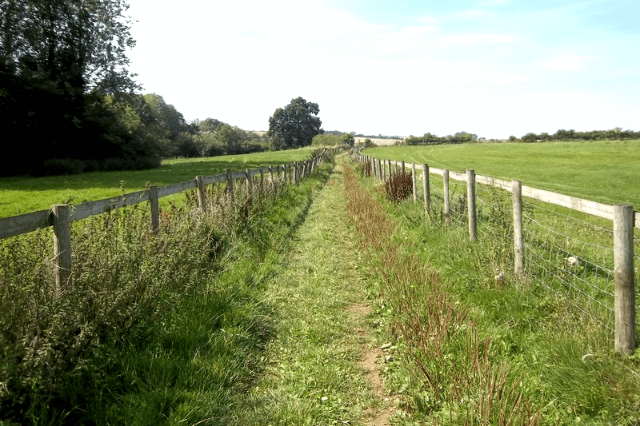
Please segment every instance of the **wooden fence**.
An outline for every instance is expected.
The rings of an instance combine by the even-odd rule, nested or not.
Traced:
[[[52,206],[50,210],[44,210],[7,218],[0,218],[0,239],[27,233],[47,227],[53,227],[54,235],[54,245],[56,290],[59,294],[62,289],[70,284],[72,267],[71,223],[112,210],[148,201],[151,213],[151,228],[154,233],[159,233],[159,198],[179,193],[196,187],[199,208],[204,209],[206,205],[206,186],[218,182],[227,182],[227,190],[233,195],[233,184],[235,179],[244,179],[251,188],[253,178],[260,176],[260,189],[264,189],[265,173],[272,180],[281,175],[286,182],[299,185],[300,181],[309,176],[326,157],[328,150],[321,153],[305,161],[234,172],[227,168],[226,173],[210,176],[197,176],[193,179],[162,187],[151,186],[146,190],[106,199],[83,203],[75,206],[60,204]]]
[[[522,205],[522,197],[526,197],[613,221],[615,297],[614,304],[615,326],[615,350],[621,353],[630,353],[635,350],[636,344],[634,245],[634,227],[640,228],[640,212],[634,212],[633,206],[625,205],[608,205],[522,185],[518,180],[508,181],[475,174],[474,170],[468,170],[464,173],[459,173],[445,169],[430,168],[427,164],[422,164],[422,170],[425,211],[431,208],[429,177],[431,173],[443,176],[444,198],[444,214],[446,223],[450,223],[451,211],[449,188],[449,179],[466,182],[469,237],[474,241],[477,237],[477,223],[475,185],[480,183],[512,192],[514,241],[514,273],[521,278],[525,270]],[[408,166],[402,161],[381,160],[372,157],[355,154],[355,160],[369,163],[374,176],[382,180],[393,173],[392,168],[404,172]],[[416,164],[410,164],[413,173],[413,198],[417,201]]]

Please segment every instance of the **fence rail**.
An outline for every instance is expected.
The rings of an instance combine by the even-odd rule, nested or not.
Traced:
[[[198,193],[198,205],[203,210],[206,205],[205,186],[220,182],[227,182],[227,191],[233,194],[233,181],[237,179],[246,180],[248,187],[252,185],[251,180],[260,174],[260,188],[263,188],[266,172],[271,180],[282,171],[282,179],[289,183],[293,180],[297,186],[301,180],[309,176],[325,158],[329,151],[325,150],[305,161],[238,171],[227,169],[226,173],[209,176],[197,176],[193,179],[161,187],[151,186],[147,190],[124,194],[120,196],[84,203],[74,206],[62,204],[52,206],[50,210],[43,210],[12,217],[0,218],[0,239],[16,236],[49,227],[54,227],[54,246],[56,289],[59,292],[71,282],[71,223],[110,211],[148,201],[151,209],[151,228],[154,233],[159,232],[159,218],[158,199],[164,197],[196,188]]]
[[[611,248],[599,247],[613,252],[613,261],[610,268],[592,263],[584,259],[580,259],[561,247],[555,246],[548,249],[553,255],[571,263],[582,261],[585,268],[595,269],[597,281],[598,273],[607,272],[607,279],[613,276],[614,292],[602,290],[566,268],[562,273],[566,275],[572,275],[586,286],[597,288],[596,296],[591,296],[572,284],[567,282],[565,278],[556,274],[551,279],[564,282],[574,291],[584,295],[607,311],[613,311],[615,325],[603,324],[608,328],[615,328],[615,350],[621,353],[629,353],[635,350],[637,340],[636,335],[635,275],[634,264],[634,228],[640,228],[640,212],[634,212],[633,206],[621,205],[609,205],[523,185],[517,180],[509,181],[486,176],[476,175],[473,170],[467,170],[465,174],[443,169],[432,168],[424,163],[421,167],[423,174],[423,187],[425,211],[429,211],[431,204],[429,182],[429,173],[443,176],[443,187],[444,215],[446,223],[450,224],[452,215],[449,188],[449,179],[465,182],[466,187],[468,222],[470,239],[475,240],[477,236],[477,223],[476,200],[485,203],[476,193],[476,183],[505,190],[512,194],[513,216],[514,272],[517,277],[521,277],[525,270],[525,261],[548,272],[553,263],[542,257],[525,237],[531,235],[523,230],[523,216],[530,222],[536,222],[523,213],[523,197],[562,207],[612,221],[613,225]],[[382,160],[354,153],[355,159],[361,162],[368,162],[374,175],[382,180],[393,173],[392,166],[398,171],[404,172],[408,165],[403,161]],[[413,197],[417,201],[416,164],[410,164],[413,175]],[[603,294],[609,297],[609,304],[602,303],[599,299]],[[613,308],[608,308],[613,297]],[[526,251],[530,251],[532,256],[526,256]],[[584,246],[596,246],[585,242]],[[546,228],[541,223],[539,228]]]

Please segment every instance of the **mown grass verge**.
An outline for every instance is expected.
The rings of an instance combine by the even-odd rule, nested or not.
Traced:
[[[360,179],[360,183],[366,190],[354,184],[350,197],[354,224],[362,235],[363,245],[374,265],[370,272],[372,279],[380,280],[389,309],[389,323],[406,368],[390,370],[389,382],[403,395],[406,419],[397,423],[414,424],[429,422],[436,424],[560,424],[640,425],[640,363],[637,355],[624,358],[614,353],[610,335],[580,311],[549,291],[543,282],[533,279],[517,281],[507,272],[505,283],[494,282],[495,264],[503,264],[508,272],[513,266],[507,258],[512,239],[508,231],[501,235],[485,233],[475,242],[470,242],[464,216],[445,227],[441,209],[437,204],[429,218],[425,218],[423,207],[410,201],[394,204],[386,200],[383,188],[373,179]]]
[[[261,198],[254,193],[250,204],[243,188],[237,188],[232,202],[221,187],[210,191],[211,208],[205,214],[194,208],[191,195],[183,206],[163,211],[159,237],[150,234],[146,209],[123,209],[85,221],[73,228],[74,260],[73,286],[57,299],[52,291],[49,230],[2,241],[0,326],[3,352],[1,361],[0,420],[5,423],[36,424],[170,424],[210,419],[211,424],[228,415],[229,400],[246,389],[260,371],[259,354],[273,331],[268,306],[260,302],[261,283],[278,269],[278,255],[306,214],[314,189],[327,180],[331,165],[324,164],[317,175],[303,182],[300,187],[277,185]]]

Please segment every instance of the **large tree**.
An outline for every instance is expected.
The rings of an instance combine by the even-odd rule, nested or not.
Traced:
[[[129,32],[130,20],[122,15],[129,8],[124,0],[0,0],[0,54],[4,71],[12,74],[48,80],[56,84],[62,83],[82,93],[93,90],[103,93],[127,92],[138,88],[127,69],[129,61],[124,52],[136,44]]]
[[[129,61],[124,52],[135,44],[129,31],[130,20],[122,15],[128,8],[125,0],[0,0],[0,129],[20,140],[21,144],[12,144],[13,155],[10,167],[3,169],[0,174],[42,174],[99,169],[148,167],[159,163],[159,158],[151,140],[143,135],[127,130],[118,115],[105,101],[107,93],[121,97],[138,89],[127,69]],[[73,165],[73,171],[66,166]]]
[[[293,148],[310,145],[314,136],[323,132],[321,128],[322,122],[318,116],[319,110],[318,104],[307,101],[301,97],[294,99],[285,107],[276,109],[272,117],[269,118],[269,130],[268,135],[273,139],[275,148],[280,149]]]

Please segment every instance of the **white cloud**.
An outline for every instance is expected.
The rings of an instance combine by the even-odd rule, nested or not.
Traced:
[[[436,23],[439,21],[435,18],[431,17],[419,17],[414,19],[416,20],[416,21],[428,23]]]
[[[567,54],[558,54],[553,57],[548,59],[536,62],[535,64],[540,67],[547,70],[557,72],[573,72],[582,70],[586,67],[588,62],[594,60],[595,58],[588,56],[579,56]]]
[[[440,37],[439,40],[447,44],[460,44],[464,45],[477,44],[494,44],[513,43],[519,41],[516,37],[498,34],[458,34],[454,35]]]

